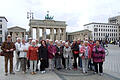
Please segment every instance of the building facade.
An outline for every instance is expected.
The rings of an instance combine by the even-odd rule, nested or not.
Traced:
[[[46,31],[46,29],[49,29],[50,31],[50,39],[55,40],[53,39],[60,40],[66,40],[66,26],[67,26],[65,21],[58,21],[46,19],[44,20],[39,20],[33,19],[31,20],[29,26],[30,24],[30,28],[31,38],[33,35],[33,28],[36,29],[36,39],[40,40],[38,39],[40,39],[40,34],[39,29],[42,29],[42,39],[45,40],[46,38],[46,34],[47,36]],[[56,31],[56,36],[54,36],[55,32],[53,31]]]
[[[115,24],[120,24],[120,16],[114,16],[116,17],[112,17],[108,18],[108,23]]]
[[[81,40],[85,40],[87,38],[88,39],[92,39],[92,31],[91,31],[87,29],[79,31],[68,33],[67,34],[67,40],[71,41],[75,40],[79,40],[77,39]]]
[[[108,19],[108,23],[114,24],[118,24],[119,28],[119,41],[120,39],[120,16],[114,16],[116,17],[111,17]]]
[[[18,37],[22,39],[25,39],[26,31],[26,29],[16,26],[14,27],[8,28],[8,34],[11,35],[13,43],[14,41],[15,43]]]
[[[84,28],[89,30],[92,31],[93,40],[106,40],[107,39],[109,41],[114,41],[119,40],[119,25],[118,24],[104,23],[88,23],[90,24],[86,24],[85,23]]]
[[[0,16],[0,43],[4,42],[7,35],[7,22],[8,22],[6,18],[4,16]]]

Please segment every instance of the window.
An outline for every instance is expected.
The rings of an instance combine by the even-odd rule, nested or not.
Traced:
[[[0,37],[0,43],[2,43],[2,37]]]
[[[2,24],[0,24],[0,30],[2,28]]]
[[[2,34],[2,30],[0,30],[0,34]]]
[[[99,35],[100,37],[100,32]]]
[[[100,32],[100,29],[99,30]]]
[[[98,36],[98,33],[96,33],[96,36]]]
[[[1,23],[3,21],[1,20],[0,20]]]
[[[98,29],[96,28],[94,28],[94,32],[98,32]]]

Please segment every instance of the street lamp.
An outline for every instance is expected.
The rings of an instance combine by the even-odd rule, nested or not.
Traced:
[[[32,37],[32,32],[31,25],[31,21],[34,17],[33,14],[35,13],[31,12],[31,9],[28,13],[27,11],[27,20],[28,18],[30,22],[29,27],[30,25],[29,32],[29,37]]]

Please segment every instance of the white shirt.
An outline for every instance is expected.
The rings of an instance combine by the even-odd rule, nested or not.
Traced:
[[[20,53],[19,57],[27,57],[27,52],[22,51],[24,50],[28,50],[29,44],[28,46],[25,42],[25,44],[21,44],[21,47],[19,49]]]
[[[21,43],[16,42],[15,44],[16,50],[16,54],[18,52],[20,47],[21,47]]]

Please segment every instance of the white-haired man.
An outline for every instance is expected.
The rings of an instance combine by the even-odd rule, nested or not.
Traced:
[[[21,38],[17,38],[17,42],[15,43],[16,49],[16,55],[15,53],[16,57],[16,68],[15,66],[16,71],[19,71],[20,69],[20,63],[19,56],[20,52],[19,49],[21,46]]]

